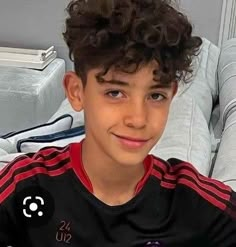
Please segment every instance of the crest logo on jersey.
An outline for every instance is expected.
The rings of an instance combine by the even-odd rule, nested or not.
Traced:
[[[162,244],[158,241],[150,241],[146,243],[144,247],[164,247],[163,244]]]

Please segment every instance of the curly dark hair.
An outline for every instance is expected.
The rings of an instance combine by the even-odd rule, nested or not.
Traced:
[[[153,60],[157,61],[158,67],[153,72],[154,80],[167,84],[173,81],[185,80],[187,74],[192,73],[191,67],[193,56],[197,55],[202,42],[201,38],[196,36],[192,36],[192,26],[185,15],[179,12],[174,8],[171,0],[73,0],[68,4],[67,11],[69,15],[66,21],[66,29],[63,35],[66,42],[69,48],[69,57],[74,63],[74,68],[77,75],[82,79],[84,86],[86,86],[87,74],[90,69],[101,68],[101,72],[97,74],[97,81],[104,81],[103,77],[111,67],[129,73],[133,73],[141,66],[147,64]]]

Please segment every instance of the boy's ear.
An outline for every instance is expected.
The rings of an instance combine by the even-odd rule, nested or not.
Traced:
[[[68,73],[67,71],[64,77],[63,84],[66,95],[72,107],[75,111],[81,111],[83,108],[83,84],[81,79],[77,76],[75,72],[69,71]]]

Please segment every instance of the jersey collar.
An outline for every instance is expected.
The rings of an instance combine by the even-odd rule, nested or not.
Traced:
[[[91,182],[84,168],[82,160],[82,144],[85,139],[85,138],[78,143],[72,143],[70,146],[71,158],[72,162],[72,166],[76,174],[79,179],[89,192],[93,193],[93,187]],[[150,175],[152,170],[153,164],[153,160],[152,155],[147,155],[143,162],[145,170],[145,173],[141,180],[140,180],[136,186],[135,193],[135,195],[140,192]]]

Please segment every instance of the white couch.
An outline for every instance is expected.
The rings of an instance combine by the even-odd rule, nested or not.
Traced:
[[[0,135],[8,132],[21,130],[22,129],[31,127],[46,122],[57,109],[65,97],[62,85],[62,82],[65,71],[65,64],[64,60],[57,58],[50,63],[45,69],[41,70],[14,67],[0,66],[0,114],[1,118],[0,123]]]

